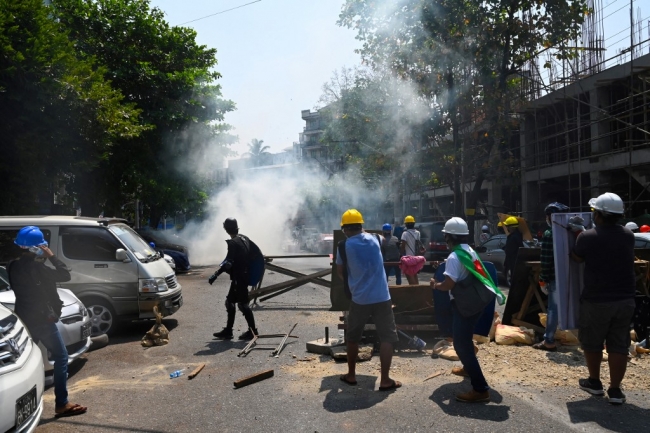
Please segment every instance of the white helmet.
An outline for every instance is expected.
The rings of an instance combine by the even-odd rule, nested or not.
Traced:
[[[468,235],[469,231],[467,223],[463,219],[459,217],[453,217],[446,222],[442,231],[444,233],[455,235]]]
[[[481,229],[483,231],[489,231],[489,227],[487,225],[483,225]]]
[[[591,208],[605,213],[614,214],[618,214],[622,215],[624,212],[624,205],[622,199],[617,195],[613,193],[608,192],[601,195],[596,198],[591,198],[588,203]]]
[[[638,230],[639,228],[637,224],[633,222],[629,222],[624,226],[630,230]]]

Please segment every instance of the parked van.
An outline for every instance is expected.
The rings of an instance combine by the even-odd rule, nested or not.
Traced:
[[[121,219],[62,216],[17,216],[13,217],[0,217],[0,264],[5,265],[20,254],[20,249],[13,243],[19,228],[31,225],[39,227],[51,249],[71,270],[71,280],[59,285],[72,291],[85,305],[90,316],[92,327],[92,335],[112,334],[123,320],[154,318],[153,308],[156,304],[163,316],[171,315],[181,307],[183,302],[181,288],[174,272],[166,262],[157,252]]]

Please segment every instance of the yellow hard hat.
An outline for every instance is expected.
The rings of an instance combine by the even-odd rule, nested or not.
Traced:
[[[409,215],[405,217],[404,221],[405,225],[407,223],[414,223],[416,222],[413,216]]]
[[[509,226],[518,225],[519,223],[518,219],[512,215],[505,220],[504,225]]]
[[[354,209],[350,209],[342,214],[341,222],[341,226],[353,224],[362,224],[364,223],[362,215],[358,210]]]
[[[498,222],[497,226],[500,227],[504,226],[503,225],[503,223],[502,222]]]

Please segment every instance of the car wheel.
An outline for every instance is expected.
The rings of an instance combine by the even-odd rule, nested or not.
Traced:
[[[90,318],[91,328],[91,336],[95,337],[104,334],[113,335],[118,327],[117,317],[113,308],[107,301],[96,298],[82,301],[86,307]]]

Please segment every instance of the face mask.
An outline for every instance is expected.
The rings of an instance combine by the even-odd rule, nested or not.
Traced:
[[[42,256],[44,253],[44,251],[38,247],[30,247],[28,250],[32,253],[33,253],[38,256]]]

